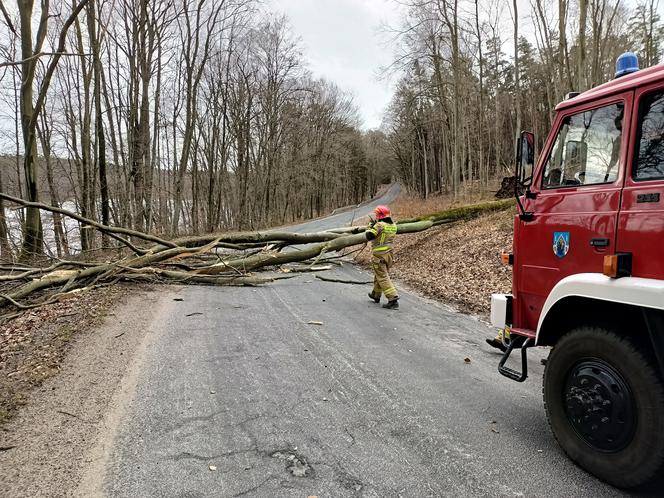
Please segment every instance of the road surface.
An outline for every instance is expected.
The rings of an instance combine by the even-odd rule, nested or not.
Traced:
[[[160,317],[144,353],[139,354],[139,373],[114,428],[111,446],[93,474],[93,487],[111,497],[261,497],[586,496],[625,496],[621,492],[598,481],[571,463],[557,446],[547,426],[541,395],[543,349],[531,353],[531,377],[522,385],[500,377],[495,369],[500,356],[483,341],[494,332],[486,325],[401,287],[401,310],[385,311],[365,296],[370,287],[323,282],[306,274],[259,288],[222,288],[195,286],[182,288]],[[301,232],[339,226],[370,212],[376,202],[298,227]],[[346,278],[370,280],[369,272],[349,264],[328,273]],[[381,202],[388,202],[397,192],[392,189]]]

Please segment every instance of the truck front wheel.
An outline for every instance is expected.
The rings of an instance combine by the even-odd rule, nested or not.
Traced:
[[[605,481],[619,487],[635,487],[646,483],[655,478],[664,467],[664,385],[651,360],[628,339],[606,329],[583,327],[568,332],[554,347],[546,364],[543,385],[544,401],[550,426],[559,444],[571,459],[583,468]]]

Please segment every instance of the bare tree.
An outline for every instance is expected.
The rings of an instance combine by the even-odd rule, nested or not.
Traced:
[[[88,0],[82,0],[74,5],[71,13],[61,28],[56,49],[50,59],[38,92],[36,103],[33,103],[33,87],[37,63],[47,34],[49,14],[49,0],[44,0],[41,7],[41,17],[33,49],[32,20],[33,0],[18,0],[20,18],[22,69],[21,96],[21,116],[24,150],[24,161],[23,166],[25,178],[27,199],[34,202],[38,201],[37,174],[36,164],[37,158],[36,135],[37,121],[43,106],[50,83],[58,63],[65,50],[67,31],[76,20]],[[39,209],[27,208],[21,257],[25,259],[42,252],[43,234]]]

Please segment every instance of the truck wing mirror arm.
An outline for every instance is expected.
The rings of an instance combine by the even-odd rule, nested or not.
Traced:
[[[530,132],[522,131],[517,139],[515,172],[514,185],[514,195],[516,199],[518,207],[520,220],[525,221],[531,221],[534,217],[534,213],[530,212],[526,212],[520,198],[520,187],[525,187],[525,198],[532,199],[536,198],[536,193],[531,192],[529,188],[533,178],[534,152],[534,147],[535,139],[534,134]]]
[[[534,220],[534,213],[532,212],[525,211],[519,195],[518,188],[519,187],[515,186],[515,197],[517,202],[519,214],[519,218],[521,221],[528,222]],[[524,195],[528,198],[535,198],[536,193],[530,193],[529,188]],[[529,192],[533,197],[529,197]]]

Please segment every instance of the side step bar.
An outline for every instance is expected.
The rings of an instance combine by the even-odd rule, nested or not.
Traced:
[[[517,382],[521,382],[525,381],[528,375],[527,366],[527,348],[531,346],[532,338],[528,337],[523,341],[516,339],[511,340],[499,364],[498,369],[500,374],[508,378]],[[521,343],[521,363],[522,361],[521,373],[511,368],[504,366],[510,356],[514,348],[517,347],[517,343]]]

